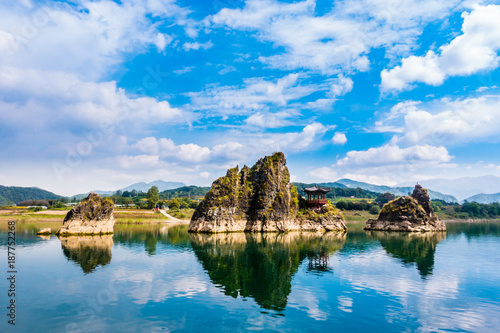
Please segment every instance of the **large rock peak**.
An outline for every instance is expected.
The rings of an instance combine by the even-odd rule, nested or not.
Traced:
[[[241,170],[237,167],[228,170],[226,175],[214,181],[211,188],[194,212],[190,225],[189,230],[196,232],[258,231],[278,231],[301,230],[305,228],[305,224],[296,219],[299,208],[300,197],[295,187],[290,181],[290,176],[283,153],[279,152],[262,158],[251,168],[244,166]],[[319,223],[312,227],[315,230],[345,229],[342,218],[334,220],[340,227],[326,226]],[[342,226],[337,222],[341,220]]]

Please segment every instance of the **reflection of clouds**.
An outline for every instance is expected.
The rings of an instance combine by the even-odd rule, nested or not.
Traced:
[[[484,299],[468,295],[467,291],[471,286],[463,286],[468,278],[467,274],[472,274],[462,265],[453,265],[461,259],[456,257],[456,253],[451,256],[447,253],[437,253],[445,256],[448,260],[441,261],[433,273],[425,280],[420,279],[416,266],[409,266],[402,264],[396,259],[391,257],[381,248],[377,248],[367,253],[342,256],[341,260],[331,260],[335,272],[342,280],[348,282],[353,291],[362,290],[362,294],[371,290],[391,301],[396,300],[398,304],[388,304],[385,313],[385,319],[388,323],[407,322],[412,317],[420,326],[417,330],[425,332],[448,330],[481,331],[485,330],[485,325],[490,325],[493,331],[497,331],[500,324],[498,317],[500,310],[500,304],[485,303]],[[352,297],[338,296],[339,309],[343,311],[352,311],[352,307],[356,302],[356,297],[362,297],[354,293]],[[492,318],[496,318],[494,323],[487,324]]]
[[[143,256],[141,262],[131,267],[123,268],[116,270],[114,275],[116,279],[126,286],[125,291],[133,299],[135,304],[145,304],[149,302],[161,302],[169,298],[180,297],[191,297],[197,294],[207,291],[207,282],[202,279],[202,275],[192,271],[198,266],[193,256],[187,253],[170,253],[167,258],[160,255],[148,258],[145,261]]]
[[[338,299],[339,305],[339,309],[345,312],[352,312],[353,299],[349,297],[345,296],[339,296]]]
[[[289,298],[289,302],[288,307],[295,308],[301,310],[305,310],[308,316],[316,320],[327,320],[328,314],[324,311],[320,309],[319,305],[320,303],[317,297],[316,298],[317,293],[316,291],[312,291],[305,288],[297,287],[293,291]]]

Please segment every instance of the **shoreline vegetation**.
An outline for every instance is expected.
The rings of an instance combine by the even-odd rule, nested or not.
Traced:
[[[159,224],[163,223],[168,224],[188,224],[193,213],[194,209],[169,210],[167,213],[179,220],[173,220],[160,213],[155,213],[151,210],[139,209],[115,209],[114,215],[117,224]],[[15,220],[20,223],[62,223],[69,209],[63,210],[46,210],[35,212],[31,210],[23,208],[12,208],[8,209],[0,209],[0,223]],[[376,218],[379,214],[373,214],[367,211],[345,210],[343,213],[346,223],[354,223],[365,222],[371,218]],[[477,223],[500,222],[500,218],[452,218],[438,213],[441,220],[446,223]]]

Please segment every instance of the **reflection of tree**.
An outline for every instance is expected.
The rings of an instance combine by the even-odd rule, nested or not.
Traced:
[[[343,247],[345,240],[345,233],[317,233],[255,233],[204,234],[190,234],[191,245],[198,259],[208,273],[213,283],[221,287],[227,295],[234,297],[252,297],[262,308],[280,310],[284,309],[287,303],[287,298],[291,291],[291,281],[301,262],[306,258],[311,258],[311,270],[318,272],[325,269],[324,265],[329,255]],[[321,265],[315,265],[317,258],[322,258]]]
[[[143,247],[149,255],[154,255],[156,252],[158,243],[183,248],[189,248],[188,225],[176,225],[154,224],[131,225],[125,224],[115,224],[113,238],[115,243],[125,245],[129,247]]]
[[[497,237],[500,236],[500,225],[497,220],[492,222],[470,223],[465,222],[461,223],[451,223],[447,224],[447,233],[448,237],[452,236],[456,236],[463,235],[469,240],[475,238],[483,237],[488,236],[493,236]]]
[[[101,235],[99,236],[76,236],[60,237],[63,252],[68,259],[77,263],[81,266],[85,274],[93,272],[99,265],[103,266],[111,262],[111,248],[113,245],[113,240],[112,235]]]
[[[386,252],[394,257],[399,259],[405,264],[417,263],[416,264],[421,276],[424,278],[432,273],[434,262],[434,256],[437,244],[446,238],[446,232],[407,233],[393,232],[371,231],[373,232],[368,232],[368,236],[378,239]]]

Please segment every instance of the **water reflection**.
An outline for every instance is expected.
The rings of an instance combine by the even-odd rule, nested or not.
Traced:
[[[317,273],[321,273],[332,270],[328,266],[328,257],[343,247],[346,237],[345,233],[301,233],[262,233],[242,233],[218,234],[209,235],[205,234],[189,234],[192,247],[197,258],[207,272],[212,282],[224,290],[224,294],[237,298],[238,296],[254,298],[258,305],[266,309],[283,310],[287,304],[287,298],[291,291],[291,281],[299,266],[304,259],[309,259],[308,270]]]
[[[99,236],[78,236],[60,237],[60,239],[64,255],[66,256],[68,260],[78,263],[86,274],[93,272],[98,266],[104,266],[110,263],[111,259],[111,248],[113,245],[113,235],[101,235]]]
[[[434,258],[437,244],[446,238],[446,232],[407,233],[397,232],[369,231],[367,233],[369,237],[377,239],[388,254],[400,260],[405,264],[411,264],[415,263],[422,278],[432,275],[434,264]]]
[[[155,255],[157,252],[157,246],[158,244],[168,245],[185,249],[189,249],[190,247],[188,232],[187,233],[188,225],[164,225],[160,224],[134,225],[120,224],[122,225],[115,225],[113,238],[115,243],[125,245],[128,247],[144,247],[145,251],[150,255]]]
[[[46,240],[50,240],[51,236],[52,235],[36,235],[41,239]]]
[[[470,239],[488,236],[492,236],[496,237],[500,236],[500,223],[496,222],[466,223],[460,222],[456,222],[452,223],[446,223],[448,236],[454,236],[465,235],[466,238],[470,240]]]

